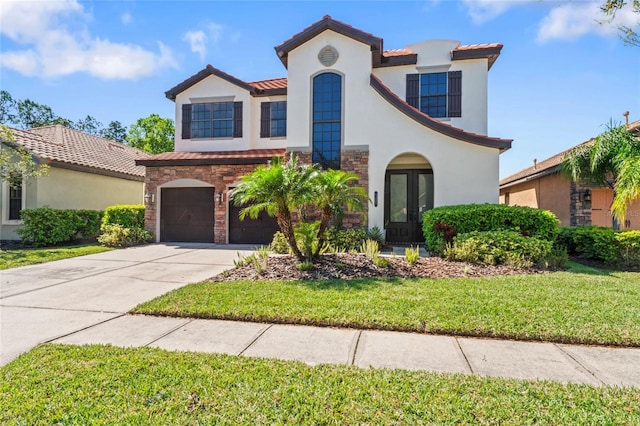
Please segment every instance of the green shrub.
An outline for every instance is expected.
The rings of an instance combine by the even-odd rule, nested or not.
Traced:
[[[412,247],[407,247],[405,250],[405,257],[408,263],[411,265],[415,264],[418,260],[420,256],[420,251],[419,247],[414,248]]]
[[[37,247],[70,243],[81,237],[90,238],[95,238],[99,232],[99,228],[102,212],[89,210],[61,210],[45,207],[36,209],[26,209],[21,211],[21,216],[22,224],[17,230],[23,241],[28,242]]]
[[[106,208],[102,220],[102,226],[114,224],[120,225],[124,228],[137,228],[144,229],[145,221],[144,223],[145,209],[144,205],[115,205]]]
[[[445,258],[451,260],[493,265],[504,264],[517,267],[530,267],[534,265],[543,265],[552,251],[553,242],[533,237],[527,237],[516,231],[483,231],[458,234],[454,239],[454,243],[445,249]]]
[[[274,235],[273,239],[268,248],[273,252],[279,254],[290,254],[290,248],[284,235],[281,231],[277,231]]]
[[[615,233],[615,239],[618,245],[619,261],[629,266],[636,266],[640,265],[640,231],[635,230],[633,231],[624,231]]]
[[[99,243],[108,247],[127,247],[147,243],[152,241],[152,234],[149,232],[141,228],[127,228],[118,224],[107,224],[102,227],[102,233],[98,238]]]
[[[616,263],[619,259],[619,253],[618,244],[616,238],[616,231],[610,228],[593,226],[581,226],[579,227],[568,227],[562,228],[556,242],[556,246],[565,246],[569,255],[579,256],[587,259],[601,261],[608,263]]]
[[[517,206],[511,206],[495,204],[471,204],[467,205],[447,206],[434,208],[424,213],[423,218],[423,231],[428,249],[439,256],[444,252],[446,246],[451,243],[456,235],[477,231],[514,231],[526,236],[533,236],[546,241],[554,241],[558,231],[558,221],[555,215],[549,211]]]
[[[345,229],[330,228],[325,233],[325,239],[329,246],[336,250],[340,250],[348,252],[354,250],[359,250],[360,248],[367,238],[367,230],[361,228]]]
[[[381,231],[379,227],[375,226],[366,231],[365,238],[368,239],[376,241],[379,245],[383,244],[385,240],[383,232]]]

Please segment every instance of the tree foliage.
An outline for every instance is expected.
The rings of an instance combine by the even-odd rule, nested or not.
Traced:
[[[42,176],[48,174],[48,166],[38,164],[27,150],[14,144],[14,136],[12,131],[6,125],[0,125],[0,181],[6,181],[13,185],[18,185],[26,178]]]
[[[127,134],[127,128],[122,125],[119,121],[111,121],[106,128],[101,129],[98,136],[108,139],[121,143],[125,143]]]
[[[142,150],[152,154],[174,151],[174,137],[175,131],[173,119],[163,118],[156,114],[151,114],[149,117],[137,119],[137,122],[130,127],[126,140],[128,145]]]
[[[618,27],[621,37],[627,45],[640,47],[640,40],[638,34],[638,30],[626,25],[619,25]],[[604,4],[601,6],[601,10],[609,17],[609,23],[616,19],[616,13],[622,9],[628,2],[627,0],[606,0]],[[640,14],[640,0],[632,0],[632,7],[634,13]]]
[[[100,133],[103,127],[103,124],[93,117],[88,114],[84,119],[80,119],[70,126],[71,127],[88,134],[96,136],[100,136]]]
[[[632,133],[623,125],[618,125],[612,122],[607,127],[606,131],[601,134],[590,144],[582,144],[568,153],[562,164],[562,171],[575,182],[583,182],[595,186],[612,188],[614,195],[613,210],[614,216],[620,220],[624,219],[627,206],[640,195],[640,178],[635,173],[640,171],[640,138]]]

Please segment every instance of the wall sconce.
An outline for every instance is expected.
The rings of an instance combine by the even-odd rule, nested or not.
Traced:
[[[215,197],[216,201],[219,206],[222,205],[222,204],[224,200],[224,195],[222,191],[217,191],[215,195]]]
[[[586,202],[590,202],[591,200],[591,193],[590,189],[586,189],[583,194],[583,201]]]
[[[155,199],[155,195],[153,193],[149,192],[147,192],[146,194],[145,192],[144,198],[145,204],[150,204],[154,203]]]
[[[378,205],[378,191],[374,191],[374,207],[377,207]]]

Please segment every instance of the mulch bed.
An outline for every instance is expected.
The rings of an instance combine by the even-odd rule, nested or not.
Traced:
[[[385,268],[376,266],[371,259],[364,254],[339,253],[322,255],[313,265],[313,269],[305,271],[299,269],[299,263],[295,257],[286,255],[272,255],[268,258],[266,270],[263,274],[259,274],[253,264],[248,264],[224,272],[210,279],[212,281],[227,281],[247,279],[274,280],[345,279],[372,278],[447,278],[470,277],[486,277],[502,275],[519,275],[541,273],[548,272],[544,270],[515,268],[501,265],[497,266],[471,264],[460,262],[452,262],[436,257],[420,258],[414,265],[410,265],[403,257],[386,257],[390,264]]]

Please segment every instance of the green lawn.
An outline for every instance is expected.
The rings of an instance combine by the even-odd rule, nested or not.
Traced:
[[[83,245],[81,246],[71,246],[27,249],[5,250],[0,250],[0,270],[58,260],[80,256],[108,251],[113,249],[97,245]]]
[[[0,423],[4,425],[97,424],[117,425],[278,424],[502,424],[510,425],[539,424],[581,425],[586,424],[640,424],[640,389],[523,381],[460,375],[369,369],[326,365],[311,367],[301,363],[219,355],[171,352],[147,348],[128,349],[105,346],[83,346],[43,345],[20,357],[0,370]]]
[[[603,271],[573,264],[571,271],[546,274],[484,278],[391,280],[374,279],[290,282],[280,281],[241,281],[221,283],[199,283],[186,286],[138,306],[132,312],[158,315],[320,325],[451,334],[470,336],[487,336],[527,340],[640,346],[640,273]]]

